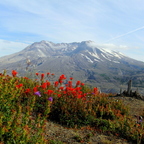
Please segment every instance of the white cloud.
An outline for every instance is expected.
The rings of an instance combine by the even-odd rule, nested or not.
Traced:
[[[19,42],[9,41],[1,39],[0,40],[0,52],[1,50],[0,56],[2,56],[12,54],[16,52],[18,52],[23,49],[26,48],[29,44]]]
[[[131,49],[127,46],[125,45],[116,45],[111,43],[103,44],[98,44],[94,42],[89,43],[90,46],[101,48],[113,50],[119,51],[124,50]]]
[[[69,38],[69,40],[72,39],[72,35],[79,37],[81,33],[87,33],[87,38],[90,34],[94,35],[90,32],[87,31],[93,31],[94,28],[96,28],[95,21],[95,17],[100,17],[98,12],[100,11],[100,8],[98,8],[92,7],[92,3],[86,0],[82,2],[72,1],[64,1],[58,2],[57,0],[52,2],[51,1],[39,0],[35,1],[35,0],[28,1],[28,0],[23,1],[15,0],[13,1],[7,0],[3,1],[0,1],[0,4],[2,4],[6,6],[8,10],[9,11],[5,11],[2,13],[7,13],[7,14],[1,24],[4,28],[5,28],[10,32],[25,32],[32,33],[38,35],[40,35],[48,39],[50,39],[54,37],[60,37],[56,39],[59,41],[61,38],[65,39]],[[69,37],[68,36],[63,34],[64,33],[68,33]],[[10,12],[9,9],[13,9]]]

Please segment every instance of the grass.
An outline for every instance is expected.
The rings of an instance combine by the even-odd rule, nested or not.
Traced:
[[[143,122],[137,124],[137,119],[133,115],[139,115],[144,116],[144,105],[143,101],[137,100],[133,98],[121,97],[116,97],[111,94],[100,93],[98,88],[90,88],[80,81],[78,81],[73,85],[73,78],[66,78],[66,76],[62,74],[58,79],[54,81],[54,74],[46,73],[36,73],[35,78],[33,80],[26,77],[17,77],[18,73],[14,70],[13,70],[11,75],[7,75],[5,70],[1,75],[0,73],[0,144],[44,144],[78,143],[93,143],[91,142],[99,143],[99,142],[107,144],[113,143],[117,141],[117,143],[135,143],[140,144],[144,142],[144,126]]]

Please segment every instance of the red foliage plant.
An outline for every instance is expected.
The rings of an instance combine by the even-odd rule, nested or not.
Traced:
[[[14,78],[18,73],[17,71],[13,70],[12,69],[12,74]]]

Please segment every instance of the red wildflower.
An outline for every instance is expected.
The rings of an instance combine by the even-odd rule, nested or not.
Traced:
[[[81,82],[81,86],[84,86],[86,84],[82,83]]]
[[[49,86],[52,84],[48,81],[46,81],[48,87]]]
[[[55,91],[52,90],[48,90],[46,93],[49,95],[50,95]]]
[[[65,79],[66,79],[66,77],[63,73],[59,78],[59,82]]]
[[[37,87],[34,87],[33,90],[33,92],[37,92],[38,91]]]
[[[42,73],[41,76],[41,80],[45,79],[44,78],[44,73]]]
[[[82,95],[78,95],[77,97],[78,99],[82,98]]]
[[[73,80],[73,77],[70,77],[70,80]]]
[[[56,95],[60,98],[61,96],[61,94]]]
[[[55,81],[54,85],[56,86],[54,87],[57,87],[59,83],[58,81]]]
[[[18,88],[19,88],[23,86],[23,84],[20,84],[15,86]]]
[[[67,92],[65,91],[63,91],[63,94],[67,94]]]
[[[53,73],[50,75],[54,76],[56,74]]]
[[[96,86],[93,90],[95,94],[98,93],[98,88]]]
[[[69,88],[70,87],[72,87],[72,81],[68,81]]]
[[[80,91],[81,89],[81,87],[76,87],[75,89],[76,91]]]
[[[61,80],[58,82],[61,84],[64,82]]]
[[[76,83],[76,87],[77,86],[81,84],[81,81],[77,81]]]
[[[68,87],[68,84],[65,84],[66,87]]]
[[[86,97],[87,94],[85,93],[84,92],[83,97]]]
[[[28,87],[25,92],[26,94],[30,93],[30,89]]]
[[[65,90],[67,93],[69,91],[69,87],[66,87]]]
[[[48,72],[47,75],[48,76],[51,74]]]
[[[27,79],[28,79],[30,78],[24,77],[22,78]]]
[[[39,74],[40,73],[36,73],[37,77]]]
[[[64,87],[59,87],[59,89],[63,91],[64,89]]]
[[[75,89],[70,87],[66,87],[65,91],[67,92],[71,91],[71,92],[75,90]]]
[[[77,95],[76,91],[72,91],[72,93],[75,97]]]
[[[24,86],[22,85],[24,84],[19,84],[20,87]]]
[[[18,72],[14,70],[12,70],[12,74],[14,78],[16,76]]]
[[[44,88],[43,89],[47,88],[47,83],[43,83],[40,87]]]

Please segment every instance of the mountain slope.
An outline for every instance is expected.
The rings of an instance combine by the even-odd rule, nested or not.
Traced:
[[[102,91],[113,92],[118,92],[120,87],[124,87],[131,78],[133,81],[133,86],[140,87],[144,86],[144,63],[133,59],[126,56],[118,52],[114,51],[106,50],[101,48],[97,48],[95,43],[91,41],[85,41],[78,43],[77,42],[71,43],[64,43],[56,44],[51,42],[45,41],[40,41],[42,42],[37,42],[27,47],[23,50],[17,53],[7,56],[0,58],[0,70],[6,69],[10,71],[10,70],[15,69],[21,74],[25,73],[26,66],[29,66],[29,69],[33,69],[40,72],[51,72],[57,75],[64,74],[68,77],[73,77],[77,80],[81,80],[83,82],[93,86],[101,87]]]

